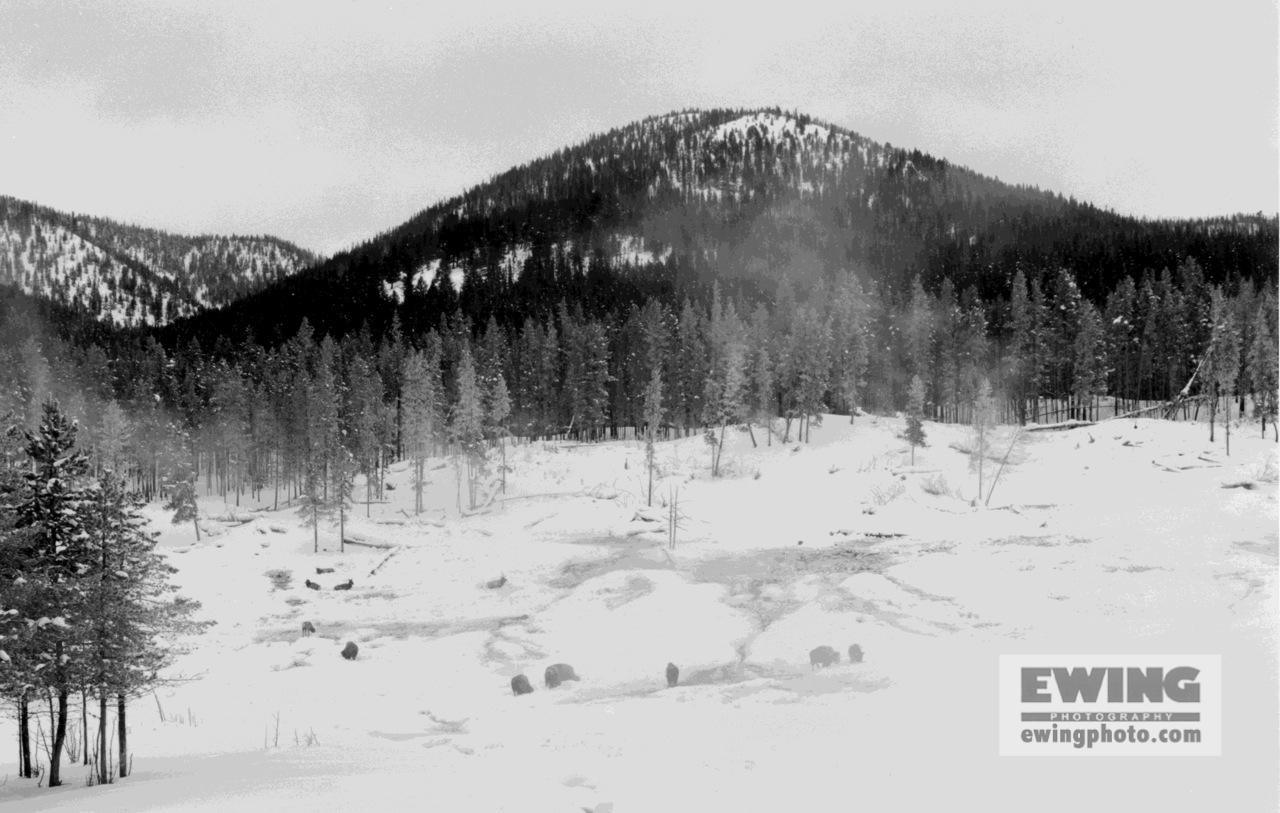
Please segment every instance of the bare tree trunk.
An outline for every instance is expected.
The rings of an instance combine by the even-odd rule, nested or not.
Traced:
[[[100,690],[99,703],[99,712],[97,770],[99,784],[107,784],[108,777],[107,728],[107,699],[105,691]]]
[[[88,739],[87,714],[87,691],[82,688],[82,742],[84,745],[83,765],[89,765],[89,754],[87,746]]]
[[[117,697],[117,716],[118,738],[119,768],[118,774],[122,779],[129,774],[129,767],[127,745],[126,710],[126,696],[121,692]]]
[[[1224,420],[1226,456],[1230,456],[1230,432],[1231,408],[1232,398],[1228,393],[1228,397],[1225,399],[1226,413]]]
[[[32,778],[33,772],[31,754],[30,725],[30,714],[29,701],[25,694],[20,701],[19,720],[19,741],[20,763],[20,775],[25,778]]]
[[[53,742],[50,753],[50,762],[48,776],[48,786],[53,787],[62,785],[60,772],[62,752],[66,737],[69,691],[64,685],[58,692],[58,707],[54,717],[56,721]],[[59,643],[58,650],[59,661],[62,653],[62,647]]]

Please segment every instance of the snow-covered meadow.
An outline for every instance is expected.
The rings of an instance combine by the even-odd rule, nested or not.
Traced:
[[[972,505],[978,478],[954,443],[965,442],[965,428],[926,423],[928,441],[911,466],[901,418],[828,416],[808,443],[753,447],[745,433],[727,441],[724,477],[711,479],[708,449],[699,437],[659,444],[655,506],[644,506],[644,446],[637,442],[509,447],[507,492],[481,514],[460,516],[452,466],[434,469],[428,511],[415,517],[407,467],[393,466],[388,503],[359,506],[348,533],[368,544],[337,552],[336,529],[322,529],[320,554],[293,509],[275,512],[203,498],[205,540],[151,508],[183,590],[217,621],[177,670],[198,679],[134,701],[129,721],[134,774],[109,786],[85,787],[79,765],[66,769],[67,786],[50,790],[16,778],[16,746],[2,751],[0,805],[11,811],[322,810],[572,811],[941,810],[1215,809],[1274,810],[1280,805],[1277,655],[1277,445],[1250,424],[1235,428],[1230,458],[1201,425],[1138,419],[1027,435],[1002,474],[989,506]],[[997,656],[1020,653],[1221,653],[1224,679],[1222,756],[1193,759],[1016,759],[997,755]],[[546,690],[542,670],[558,661],[572,664],[582,680]],[[808,651],[826,643],[842,654],[839,666],[811,672]],[[667,549],[667,503],[677,493],[683,517],[674,549]],[[513,697],[510,679],[523,672],[536,691]],[[666,663],[680,666],[680,686],[667,688]],[[13,720],[4,719],[0,742],[16,742]],[[347,640],[361,647],[354,662],[338,655]],[[856,642],[866,659],[851,665],[843,653]]]

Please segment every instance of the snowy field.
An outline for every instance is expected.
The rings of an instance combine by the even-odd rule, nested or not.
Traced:
[[[809,444],[753,448],[745,434],[727,442],[724,478],[710,479],[708,450],[700,437],[659,444],[660,480],[653,510],[643,507],[643,444],[527,445],[508,450],[508,493],[483,514],[459,516],[453,468],[434,469],[428,512],[413,518],[407,468],[393,467],[389,501],[352,520],[349,533],[374,546],[336,551],[336,530],[322,528],[320,555],[294,511],[257,511],[205,497],[205,540],[153,511],[182,588],[217,622],[177,670],[200,679],[133,701],[129,719],[134,775],[106,787],[85,788],[86,767],[66,767],[67,786],[51,790],[17,778],[15,723],[3,719],[0,804],[5,811],[321,811],[336,810],[541,811],[1024,810],[1276,810],[1280,805],[1277,662],[1277,446],[1252,424],[1235,427],[1229,459],[1201,425],[1142,420],[1031,434],[1002,475],[989,507],[971,505],[978,479],[959,450],[965,429],[926,423],[928,443],[910,467],[900,419],[828,417]],[[997,756],[997,666],[1000,653],[1221,653],[1224,679],[1222,757],[1023,759]],[[684,526],[668,551],[663,501],[677,489]],[[557,661],[572,664],[582,680],[544,689],[543,670]],[[826,643],[842,654],[840,665],[813,673],[808,651]],[[510,678],[523,672],[534,693],[513,697]],[[680,666],[680,686],[666,687],[666,663]],[[283,589],[265,575],[276,568],[291,572]],[[361,647],[354,662],[338,655],[347,640]],[[856,642],[866,656],[852,665],[845,653]],[[350,577],[350,592],[330,589]]]

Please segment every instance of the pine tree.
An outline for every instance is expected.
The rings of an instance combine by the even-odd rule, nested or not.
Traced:
[[[910,371],[927,383],[929,376],[929,363],[932,356],[932,345],[934,330],[934,318],[932,302],[924,290],[918,275],[913,284],[905,332],[907,356]]]
[[[1276,426],[1279,379],[1277,368],[1277,338],[1271,327],[1269,315],[1274,313],[1274,302],[1269,303],[1265,297],[1259,304],[1254,320],[1252,342],[1249,349],[1248,364],[1254,399],[1254,415],[1260,419],[1263,438],[1267,419],[1272,420],[1273,432],[1280,441],[1280,430]]]
[[[49,787],[61,785],[61,758],[66,736],[70,693],[79,683],[72,657],[74,645],[72,622],[81,600],[80,580],[89,549],[84,517],[89,459],[76,449],[76,428],[53,401],[45,401],[38,429],[27,433],[26,454],[30,461],[16,509],[17,527],[24,530],[19,547],[6,549],[6,562],[26,584],[20,597],[19,614],[30,620],[36,629],[24,641],[25,660],[38,675],[35,683],[57,707],[51,713],[52,742],[49,747]]]
[[[99,426],[97,455],[99,466],[123,478],[126,474],[124,463],[124,453],[130,441],[132,432],[131,422],[117,401],[113,399],[104,408]]]
[[[1240,340],[1235,320],[1235,315],[1225,294],[1221,289],[1214,288],[1212,292],[1211,317],[1212,327],[1210,372],[1212,379],[1210,383],[1213,393],[1211,405],[1211,416],[1216,412],[1219,399],[1225,397],[1226,416],[1224,421],[1226,455],[1230,455],[1230,431],[1231,409],[1235,386],[1239,371]],[[1211,441],[1212,437],[1212,421],[1211,417]]]
[[[348,508],[352,502],[354,478],[357,468],[355,457],[345,444],[339,444],[334,452],[330,470],[330,513],[337,512],[339,527],[339,552],[345,551],[345,527]]]
[[[421,513],[423,506],[423,489],[426,483],[425,464],[438,431],[439,419],[438,409],[440,380],[438,356],[429,350],[427,353],[412,351],[405,355],[402,396],[402,440],[406,455],[413,461],[413,482],[415,494],[415,513]]]
[[[457,390],[452,411],[450,426],[451,435],[466,465],[469,500],[469,506],[473,511],[477,506],[477,494],[480,481],[485,472],[485,455],[483,439],[484,412],[481,392],[476,377],[476,373],[469,346],[464,343],[457,371]]]
[[[507,470],[505,452],[505,440],[508,434],[506,423],[511,412],[511,403],[505,377],[502,373],[498,373],[494,379],[491,386],[488,399],[488,421],[499,440],[501,452],[501,490],[505,495],[505,476]]]
[[[175,458],[169,462],[166,479],[166,484],[169,490],[169,497],[164,509],[173,511],[172,524],[178,524],[189,521],[193,523],[197,542],[200,542],[199,511],[196,488],[197,472],[189,454],[183,449],[179,449]]]
[[[985,461],[990,450],[991,432],[994,426],[994,404],[988,379],[984,376],[979,378],[971,403],[970,470],[977,470],[979,478],[978,493],[978,500],[982,499],[984,487]]]
[[[924,382],[919,375],[914,375],[908,393],[908,404],[906,422],[906,437],[911,446],[911,463],[914,467],[914,448],[925,445],[925,433],[923,427],[923,421],[925,390]]]
[[[384,406],[382,399],[383,384],[377,371],[364,357],[356,356],[351,361],[344,422],[359,471],[364,474],[366,481],[366,515],[369,516],[373,485],[380,471],[378,456],[380,445],[380,428],[382,423]]]
[[[752,411],[754,418],[766,427],[766,443],[771,446],[773,431],[773,420],[777,414],[777,397],[775,385],[775,365],[770,346],[770,321],[768,311],[762,305],[757,307],[751,318],[750,341],[754,361],[751,367],[752,379]]]
[[[19,775],[27,779],[33,776],[29,701],[38,676],[38,651],[31,640],[36,628],[26,625],[26,616],[9,610],[38,606],[34,583],[23,577],[23,572],[32,562],[34,527],[19,525],[16,508],[24,497],[24,455],[21,427],[24,423],[25,405],[15,398],[8,412],[0,417],[0,474],[0,695],[14,701],[18,717]]]
[[[656,434],[662,422],[663,410],[663,392],[660,368],[655,363],[652,368],[649,381],[644,394],[645,443],[646,467],[648,476],[647,505],[652,505]]]
[[[1105,394],[1107,376],[1103,328],[1097,309],[1090,303],[1086,301],[1080,305],[1079,324],[1074,344],[1073,385],[1074,394],[1078,407],[1085,411],[1082,416],[1087,420],[1089,406],[1095,396]]]

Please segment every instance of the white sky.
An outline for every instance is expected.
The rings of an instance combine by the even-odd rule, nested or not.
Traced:
[[[1196,216],[1280,209],[1280,163],[1277,148],[1277,12],[1275,2],[1178,3],[879,2],[742,4],[650,3],[625,9],[598,3],[489,4],[477,2],[377,5],[361,2],[49,3],[0,1],[0,193],[60,208],[181,232],[273,234],[326,254],[391,228],[431,204],[511,167],[633,120],[686,107],[781,107],[804,112],[882,142],[916,148],[1007,181],[1034,184],[1125,213],[1149,216]]]

